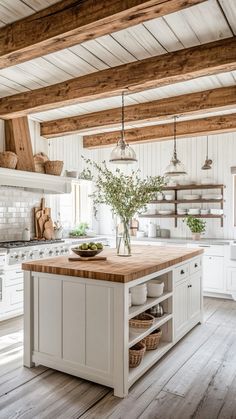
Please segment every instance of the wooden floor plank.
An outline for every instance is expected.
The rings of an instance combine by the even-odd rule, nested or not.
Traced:
[[[81,419],[160,419],[236,419],[236,305],[234,301],[206,298],[204,302],[205,306],[205,323],[196,327],[186,336],[162,359],[131,388],[128,397],[121,399],[114,397],[111,389],[65,374],[42,367],[27,369],[22,366],[23,349],[22,344],[22,318],[0,324],[0,419],[68,419],[72,418]]]

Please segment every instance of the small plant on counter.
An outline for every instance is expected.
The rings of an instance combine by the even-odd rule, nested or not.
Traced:
[[[99,164],[89,159],[84,159],[88,166],[93,169],[94,191],[91,196],[93,200],[95,216],[96,215],[99,204],[104,204],[109,205],[112,209],[113,213],[119,217],[121,221],[121,226],[119,233],[117,252],[120,255],[127,256],[131,256],[131,250],[129,230],[129,223],[136,213],[146,210],[146,205],[154,198],[156,193],[161,191],[165,184],[164,178],[160,176],[141,178],[139,170],[133,171],[128,175],[126,175],[117,167],[114,172],[108,169],[106,163]]]
[[[201,236],[201,235],[205,230],[206,222],[203,221],[198,218],[193,217],[191,216],[187,216],[185,220],[184,220],[191,231],[193,240],[199,240]]]
[[[78,237],[85,236],[87,235],[87,231],[89,227],[88,223],[80,223],[79,226],[78,226],[73,230],[69,233],[70,237]]]

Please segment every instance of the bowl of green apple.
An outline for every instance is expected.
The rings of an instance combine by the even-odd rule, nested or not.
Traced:
[[[97,255],[103,251],[103,245],[102,243],[98,243],[90,242],[88,243],[83,243],[78,246],[71,249],[75,254],[80,256],[81,257],[93,257]]]

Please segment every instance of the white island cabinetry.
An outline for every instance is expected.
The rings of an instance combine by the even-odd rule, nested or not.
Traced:
[[[168,263],[169,267],[164,268],[140,277],[135,273],[139,277],[125,282],[87,278],[77,276],[34,271],[35,267],[25,272],[25,343],[24,364],[29,367],[40,364],[89,380],[112,387],[116,396],[123,397],[128,394],[128,390],[134,382],[162,357],[171,347],[193,327],[202,320],[201,256],[195,251],[187,250],[189,259],[183,263],[174,263],[177,259],[172,257],[172,264]],[[150,281],[156,277],[164,282],[164,292],[159,298],[150,298],[141,306],[129,306],[129,292],[132,287]],[[146,352],[142,361],[138,367],[129,369],[129,349],[159,327],[162,331],[162,339],[157,349]],[[129,327],[129,320],[159,303],[164,307],[164,316],[154,319],[154,324],[145,329],[136,329]],[[41,262],[49,265],[67,259],[58,257],[50,261]],[[182,249],[174,251],[181,253]]]

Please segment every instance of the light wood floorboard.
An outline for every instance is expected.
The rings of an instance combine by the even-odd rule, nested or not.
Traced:
[[[29,369],[22,367],[23,343],[23,324],[22,317],[0,324],[0,419],[58,419],[80,419],[153,419],[236,419],[236,302],[226,300],[204,298],[205,312],[205,323],[196,327],[185,337],[130,389],[129,397],[123,399],[119,399],[113,396],[112,391],[108,388],[43,367]]]

